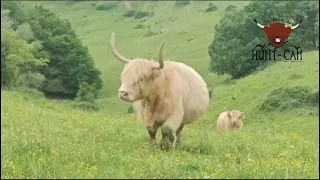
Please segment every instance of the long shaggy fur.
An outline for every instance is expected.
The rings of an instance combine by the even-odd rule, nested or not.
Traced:
[[[220,114],[217,120],[217,130],[222,131],[236,130],[237,129],[241,130],[243,126],[243,121],[245,117],[245,116],[244,112],[241,112],[237,110],[232,110],[234,111],[225,111]]]
[[[116,58],[125,63],[125,66],[121,74],[121,86],[119,90],[119,97],[126,101],[133,103],[133,106],[138,116],[144,123],[148,129],[151,138],[154,139],[154,134],[157,128],[161,126],[170,130],[175,140],[182,129],[184,124],[188,124],[198,119],[205,111],[209,102],[209,95],[206,83],[198,73],[192,68],[182,63],[171,61],[167,61],[163,62],[162,57],[163,42],[161,45],[159,52],[159,62],[156,61],[139,58],[132,60],[126,58],[119,54],[115,46],[115,36],[113,32],[111,40],[111,47]]]

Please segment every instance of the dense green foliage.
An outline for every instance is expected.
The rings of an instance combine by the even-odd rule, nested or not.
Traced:
[[[315,36],[315,49],[318,50],[319,50],[319,12],[317,12],[315,26],[315,33],[316,31]]]
[[[96,5],[96,10],[100,10],[107,11],[117,7],[118,3],[110,2],[105,3],[107,4],[101,4],[97,6]]]
[[[7,2],[3,2],[3,9],[9,9],[9,15],[13,20],[12,27],[14,30],[26,23],[30,26],[33,36],[27,40],[30,42],[41,42],[42,47],[41,51],[34,52],[34,56],[37,58],[45,58],[50,60],[47,66],[41,68],[37,68],[38,72],[44,75],[45,78],[42,85],[40,86],[42,91],[49,95],[75,97],[78,91],[80,83],[85,82],[90,85],[94,85],[97,90],[101,89],[102,85],[102,82],[100,78],[100,71],[95,68],[93,60],[88,51],[87,47],[83,46],[81,41],[76,35],[75,31],[71,27],[70,23],[55,16],[55,14],[46,9],[41,6],[36,6],[33,8],[29,8],[25,7],[19,3],[5,1]]]
[[[226,11],[232,11],[232,10],[237,8],[237,7],[233,5],[230,5],[226,7],[225,10]]]
[[[217,10],[217,6],[213,5],[215,4],[210,3],[208,7],[205,12],[208,13],[206,12],[211,12]]]
[[[176,1],[175,3],[176,7],[182,7],[188,5],[189,5],[191,0],[184,0],[180,1]]]
[[[136,10],[130,9],[132,10],[129,10],[123,13],[123,16],[128,17],[132,17],[136,14]]]
[[[13,28],[14,20],[8,16],[10,10],[1,10],[1,87],[22,88],[32,88],[39,89],[44,81],[44,76],[39,73],[38,69],[47,65],[49,59],[43,58],[37,58],[36,55],[37,51],[41,49],[41,43],[38,41],[33,41],[31,44],[29,40],[33,38],[33,34],[28,23],[24,23],[16,27],[15,30]]]
[[[284,110],[296,108],[310,106],[318,106],[319,104],[319,91],[314,93],[313,93],[311,88],[307,87],[299,86],[295,86],[297,87],[289,88],[278,88],[274,90],[270,93],[265,101],[264,101],[260,107],[260,110],[269,111],[277,110],[284,111]]]
[[[256,19],[259,23],[264,25],[267,19],[271,25],[273,18],[279,19],[283,19],[287,22],[290,21],[292,26],[303,20],[302,24],[292,32],[288,39],[291,44],[299,46],[303,49],[303,53],[316,48],[316,35],[319,30],[314,28],[319,7],[318,3],[314,1],[288,2],[282,1],[272,2],[274,3],[256,1],[251,3],[243,9],[227,12],[221,20],[219,24],[215,26],[215,32],[214,39],[209,47],[209,54],[211,58],[210,69],[220,75],[227,74],[231,75],[232,78],[239,78],[247,75],[253,72],[260,66],[268,62],[269,61],[260,61],[252,60],[252,51],[256,45],[260,44],[262,45],[268,42],[268,41],[262,29],[255,24],[254,19]],[[283,46],[286,49],[292,48],[288,43]],[[279,52],[284,51],[280,47]],[[273,48],[271,45],[267,48]]]

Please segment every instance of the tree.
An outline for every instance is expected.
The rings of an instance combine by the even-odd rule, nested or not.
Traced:
[[[1,87],[22,87],[39,88],[44,79],[43,75],[33,70],[35,68],[43,66],[46,66],[48,61],[47,59],[38,59],[34,57],[33,53],[38,50],[36,49],[39,47],[34,44],[29,44],[25,41],[17,38],[17,34],[11,30],[11,32],[5,29],[1,29]]]
[[[227,12],[218,24],[214,27],[215,32],[213,41],[208,48],[208,52],[211,59],[209,66],[210,70],[220,75],[227,74],[231,75],[232,78],[240,78],[250,74],[257,69],[257,67],[264,65],[267,61],[252,61],[252,49],[259,44],[264,44],[268,42],[263,30],[256,25],[253,19],[256,19],[259,23],[265,25],[264,20],[270,20],[274,17],[289,20],[294,24],[297,24],[301,19],[304,22],[290,35],[288,40],[293,44],[299,45],[305,51],[314,49],[314,45],[316,33],[313,28],[316,20],[316,14],[319,10],[319,6],[316,6],[317,2],[285,2],[279,1],[267,2],[255,1],[240,10],[235,10],[231,12]],[[285,49],[291,48],[288,43],[284,45]],[[281,48],[277,51],[284,51]],[[274,49],[270,45],[269,48]]]
[[[315,30],[314,28],[316,36],[315,37],[315,49],[318,50],[319,50],[319,12],[317,12],[315,26]]]
[[[36,69],[42,66],[46,66],[48,62],[48,59],[35,57],[34,55],[41,47],[41,43],[37,41],[30,43],[27,42],[33,37],[33,33],[28,23],[24,23],[15,27],[16,29],[15,31],[13,27],[14,23],[14,19],[9,17],[10,11],[5,9],[1,8],[1,87],[5,87],[10,88],[14,87],[23,88],[30,88],[39,89],[41,86],[44,79],[44,76],[37,71]]]
[[[62,20],[54,15],[55,14],[46,9],[41,6],[36,6],[33,8],[24,7],[21,3],[11,2],[4,2],[4,7],[10,9],[10,16],[16,19],[15,25],[20,25],[26,22],[29,23],[32,30],[34,38],[30,40],[31,42],[36,41],[41,41],[43,46],[42,50],[35,53],[36,58],[48,58],[50,61],[46,67],[40,69],[40,72],[45,75],[45,80],[42,89],[47,95],[75,97],[79,89],[79,85],[84,82],[88,83],[90,85],[94,85],[97,90],[102,89],[102,81],[100,77],[100,71],[94,67],[94,63],[92,58],[88,51],[87,47],[83,46],[80,40],[76,35],[70,24],[67,20]],[[25,17],[21,17],[22,14]]]

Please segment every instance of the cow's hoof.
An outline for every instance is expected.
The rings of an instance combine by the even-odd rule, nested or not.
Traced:
[[[168,150],[170,148],[169,144],[166,139],[162,139],[160,143],[160,148],[164,150]]]
[[[182,145],[180,137],[177,141],[177,144],[176,144],[178,148],[179,148],[183,147],[183,143]]]

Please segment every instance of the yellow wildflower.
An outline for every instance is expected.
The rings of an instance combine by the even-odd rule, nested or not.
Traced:
[[[227,153],[226,155],[225,153],[225,157],[229,159],[233,156],[232,155],[231,153]]]
[[[296,140],[297,139],[299,138],[299,135],[295,133],[292,133],[291,136],[291,138]]]
[[[96,166],[93,166],[89,168],[90,170],[95,171],[98,169]]]
[[[290,163],[295,166],[299,166],[300,165],[300,161],[299,160],[295,160]]]

